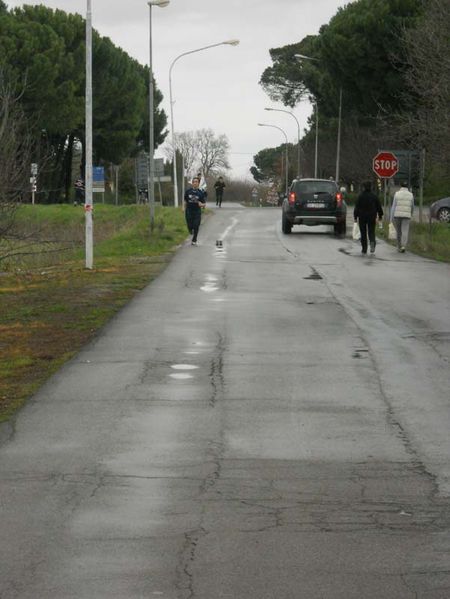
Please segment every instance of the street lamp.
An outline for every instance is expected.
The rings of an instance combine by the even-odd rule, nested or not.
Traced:
[[[298,134],[297,138],[298,142],[298,156],[297,171],[297,175],[300,179],[301,175],[301,164],[300,166],[301,158],[300,136],[300,127],[299,122],[297,118],[292,112],[285,110],[281,109],[269,108],[265,108],[266,111],[274,111],[283,112],[288,114],[292,116],[295,120],[297,124],[297,128]]]
[[[341,138],[341,133],[342,111],[342,99],[343,91],[342,86],[340,86],[339,95],[339,104],[338,127],[337,143],[336,158],[336,171],[335,180],[337,184],[339,182],[340,174],[340,160]]]
[[[269,127],[277,129],[282,132],[285,138],[286,143],[285,148],[286,157],[285,162],[286,162],[285,175],[285,189],[286,197],[288,194],[288,144],[288,140],[287,135],[284,130],[277,126],[270,124],[262,123],[258,123],[258,126],[262,126]]]
[[[150,212],[150,230],[153,231],[154,225],[154,207],[155,203],[154,192],[154,90],[153,79],[152,56],[152,6],[165,7],[170,3],[170,0],[149,0],[147,3],[149,7],[149,158],[148,181],[148,197]]]
[[[93,269],[93,221],[92,217],[93,195],[93,141],[92,118],[93,110],[92,87],[92,7],[91,0],[87,0],[86,27],[86,79],[85,102],[85,207],[85,265],[87,269]]]
[[[315,106],[315,150],[314,171],[314,178],[316,178],[317,180],[318,172],[318,131],[319,121],[318,104],[316,99],[314,104]]]
[[[195,53],[222,45],[228,45],[235,46],[240,43],[238,39],[233,39],[205,46],[200,48],[185,52],[177,56],[172,62],[169,69],[169,94],[171,121],[171,137],[173,152],[173,166],[174,188],[174,206],[178,207],[179,203],[178,198],[177,163],[176,158],[175,132],[174,127],[173,104],[174,104],[172,96],[172,71],[175,64],[179,59],[187,55]]]
[[[336,158],[336,168],[335,181],[338,182],[340,175],[340,159],[341,137],[342,106],[343,89],[340,85],[339,94],[339,104],[338,127],[337,141]],[[315,105],[316,109],[316,153],[315,178],[317,178],[317,146],[318,124],[318,107],[317,100]],[[303,60],[308,60],[313,61],[320,62],[320,60],[315,58],[300,54],[295,54],[294,57]]]

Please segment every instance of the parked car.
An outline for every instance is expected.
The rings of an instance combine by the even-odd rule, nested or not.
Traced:
[[[282,207],[282,233],[290,234],[294,225],[306,225],[311,226],[327,224],[333,225],[335,235],[346,235],[346,216],[347,208],[343,194],[339,189],[335,181],[326,179],[295,179],[290,186],[288,197],[283,200]]]
[[[450,223],[450,196],[439,200],[430,205],[430,217],[436,219],[441,222]]]

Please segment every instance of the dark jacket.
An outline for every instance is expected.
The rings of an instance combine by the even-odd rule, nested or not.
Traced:
[[[361,192],[356,201],[354,209],[354,219],[363,218],[375,219],[377,215],[381,219],[383,215],[383,210],[380,202],[377,196],[373,193],[369,191]]]
[[[186,212],[187,213],[199,215],[201,214],[201,208],[199,203],[206,203],[206,193],[201,189],[190,188],[186,190],[184,197]]]
[[[217,194],[223,194],[223,191],[226,186],[224,182],[219,180],[217,180],[214,185],[214,187],[216,191]]]

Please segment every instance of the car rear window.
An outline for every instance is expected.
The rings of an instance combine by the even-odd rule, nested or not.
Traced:
[[[335,183],[330,181],[302,181],[295,184],[295,191],[297,194],[318,193],[324,193],[335,194],[337,190]]]

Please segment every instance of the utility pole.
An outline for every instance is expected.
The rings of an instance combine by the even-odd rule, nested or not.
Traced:
[[[337,141],[336,162],[336,172],[335,179],[336,183],[339,183],[340,171],[340,161],[341,139],[341,132],[342,110],[342,96],[343,90],[341,85],[339,95],[339,106],[338,129]]]
[[[87,0],[86,35],[86,97],[85,101],[86,105],[85,160],[86,160],[85,171],[85,248],[86,261],[85,264],[87,269],[93,269],[93,220],[92,216],[93,200],[93,142],[92,119],[93,108],[92,95],[92,9],[91,0]]]

